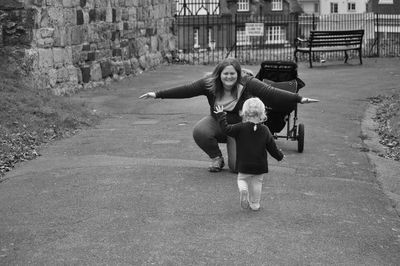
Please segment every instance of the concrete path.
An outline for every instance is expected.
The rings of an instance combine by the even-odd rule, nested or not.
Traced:
[[[240,210],[235,174],[226,170],[220,173],[209,173],[206,169],[209,163],[208,159],[194,142],[191,135],[193,125],[208,112],[207,101],[201,97],[184,100],[139,100],[138,96],[147,91],[175,86],[201,77],[213,67],[179,65],[169,66],[112,84],[108,88],[83,92],[74,97],[89,102],[95,111],[108,115],[100,125],[46,147],[38,159],[24,163],[8,174],[0,186],[0,265],[374,265],[400,265],[400,219],[394,208],[396,195],[400,190],[399,163],[380,159],[374,152],[380,149],[372,130],[371,111],[367,98],[381,94],[388,94],[400,89],[400,61],[396,59],[366,59],[363,65],[328,62],[309,69],[306,64],[299,64],[299,75],[307,84],[300,92],[304,96],[321,99],[319,104],[299,105],[299,122],[305,124],[306,135],[304,153],[297,153],[297,142],[282,139],[277,142],[287,156],[286,162],[279,163],[270,159],[270,172],[264,180],[262,210],[258,212]],[[247,66],[256,73],[260,66]]]

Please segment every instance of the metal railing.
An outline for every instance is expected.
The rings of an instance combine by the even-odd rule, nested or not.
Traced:
[[[400,15],[390,15],[369,13],[351,14],[333,14],[320,16],[310,15],[297,15],[293,14],[283,15],[273,15],[258,17],[244,14],[224,15],[205,13],[205,15],[177,15],[175,27],[177,38],[177,60],[184,63],[201,64],[213,64],[229,56],[237,58],[243,63],[257,63],[267,60],[293,60],[294,41],[297,37],[308,38],[310,30],[339,30],[364,29],[365,33],[363,41],[363,57],[375,57],[400,56]],[[314,60],[327,59],[333,59],[342,60],[344,55],[341,51],[336,53],[316,54]],[[349,54],[350,58],[358,54]],[[306,60],[300,56],[299,60]]]

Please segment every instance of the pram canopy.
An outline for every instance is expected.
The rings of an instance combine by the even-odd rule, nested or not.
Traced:
[[[286,90],[297,93],[297,92],[306,85],[298,76],[297,69],[297,63],[290,61],[265,61],[261,63],[260,69],[255,77],[260,80],[273,86],[280,89]],[[266,123],[272,133],[276,133],[280,132],[284,128],[286,124],[285,117],[293,111],[285,112],[278,112],[273,110],[268,110],[268,119]]]

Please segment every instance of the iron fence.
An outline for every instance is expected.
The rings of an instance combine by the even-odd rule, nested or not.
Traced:
[[[195,64],[213,64],[229,56],[237,58],[243,63],[251,64],[269,60],[293,60],[294,42],[297,37],[307,38],[311,30],[339,30],[364,29],[365,33],[363,41],[363,57],[375,57],[400,56],[400,15],[392,15],[368,13],[352,14],[331,14],[322,16],[289,14],[285,15],[254,16],[239,13],[235,15],[219,15],[219,8],[213,7],[214,13],[204,11],[204,6],[198,5],[201,10],[190,9],[193,14],[197,11],[198,15],[182,15],[185,6],[181,6],[181,13],[177,13],[175,24],[177,39],[177,61]],[[315,54],[314,60],[330,59],[342,60],[344,56],[343,52]],[[356,57],[359,55],[350,53],[349,57]],[[300,56],[298,60],[306,60],[305,57]]]

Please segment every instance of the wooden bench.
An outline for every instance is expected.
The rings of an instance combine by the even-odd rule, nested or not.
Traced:
[[[309,39],[305,40],[298,38],[295,41],[295,49],[294,54],[295,62],[299,61],[298,60],[297,55],[298,52],[304,53],[308,53],[309,57],[309,63],[311,69],[312,67],[312,59],[314,56],[314,52],[331,52],[344,51],[345,55],[345,64],[348,59],[347,51],[353,50],[358,51],[359,55],[360,64],[362,64],[362,41],[364,33],[364,30],[341,30],[339,31],[311,31]]]

